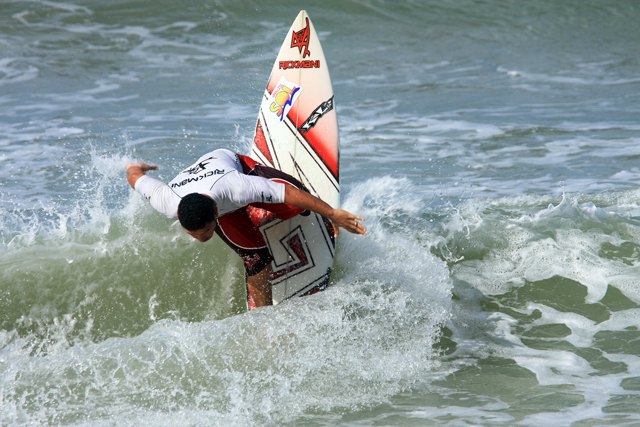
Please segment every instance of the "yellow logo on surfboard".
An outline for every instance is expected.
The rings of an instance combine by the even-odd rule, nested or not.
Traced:
[[[290,82],[283,77],[282,77],[271,93],[272,101],[269,108],[271,112],[275,113],[279,118],[282,122],[284,118],[288,113],[298,98],[302,90],[300,86]]]

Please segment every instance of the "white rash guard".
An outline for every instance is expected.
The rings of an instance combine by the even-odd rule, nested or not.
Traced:
[[[202,156],[192,165],[180,173],[168,184],[143,174],[135,183],[135,190],[148,199],[153,208],[171,218],[177,218],[178,205],[183,196],[192,193],[199,193],[211,196],[217,205],[219,217],[252,203],[284,203],[285,184],[272,181],[261,177],[245,175],[237,156],[231,151],[224,149],[217,149]]]

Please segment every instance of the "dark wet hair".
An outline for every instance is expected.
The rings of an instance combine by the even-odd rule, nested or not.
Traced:
[[[203,228],[209,223],[216,220],[216,205],[213,199],[204,195],[196,193],[191,193],[182,198],[178,206],[178,218],[182,227],[190,231],[195,231]]]

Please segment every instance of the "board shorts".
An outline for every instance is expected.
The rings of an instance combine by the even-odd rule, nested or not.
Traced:
[[[218,217],[216,231],[219,237],[241,257],[246,271],[247,276],[253,276],[266,267],[273,259],[268,247],[259,229],[260,226],[277,218],[283,220],[289,219],[299,214],[308,216],[309,212],[285,203],[254,203],[225,215]],[[302,183],[293,177],[281,171],[261,164],[247,156],[236,154],[246,175],[258,176],[287,185],[291,185],[303,191],[308,191]]]

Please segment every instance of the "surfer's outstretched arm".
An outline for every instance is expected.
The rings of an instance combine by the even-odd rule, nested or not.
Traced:
[[[366,229],[361,223],[365,218],[354,214],[342,209],[337,209],[333,208],[328,204],[320,199],[306,192],[289,185],[285,185],[285,203],[290,204],[302,209],[315,212],[327,218],[332,221],[337,235],[339,226],[352,233],[364,235],[366,233]]]

